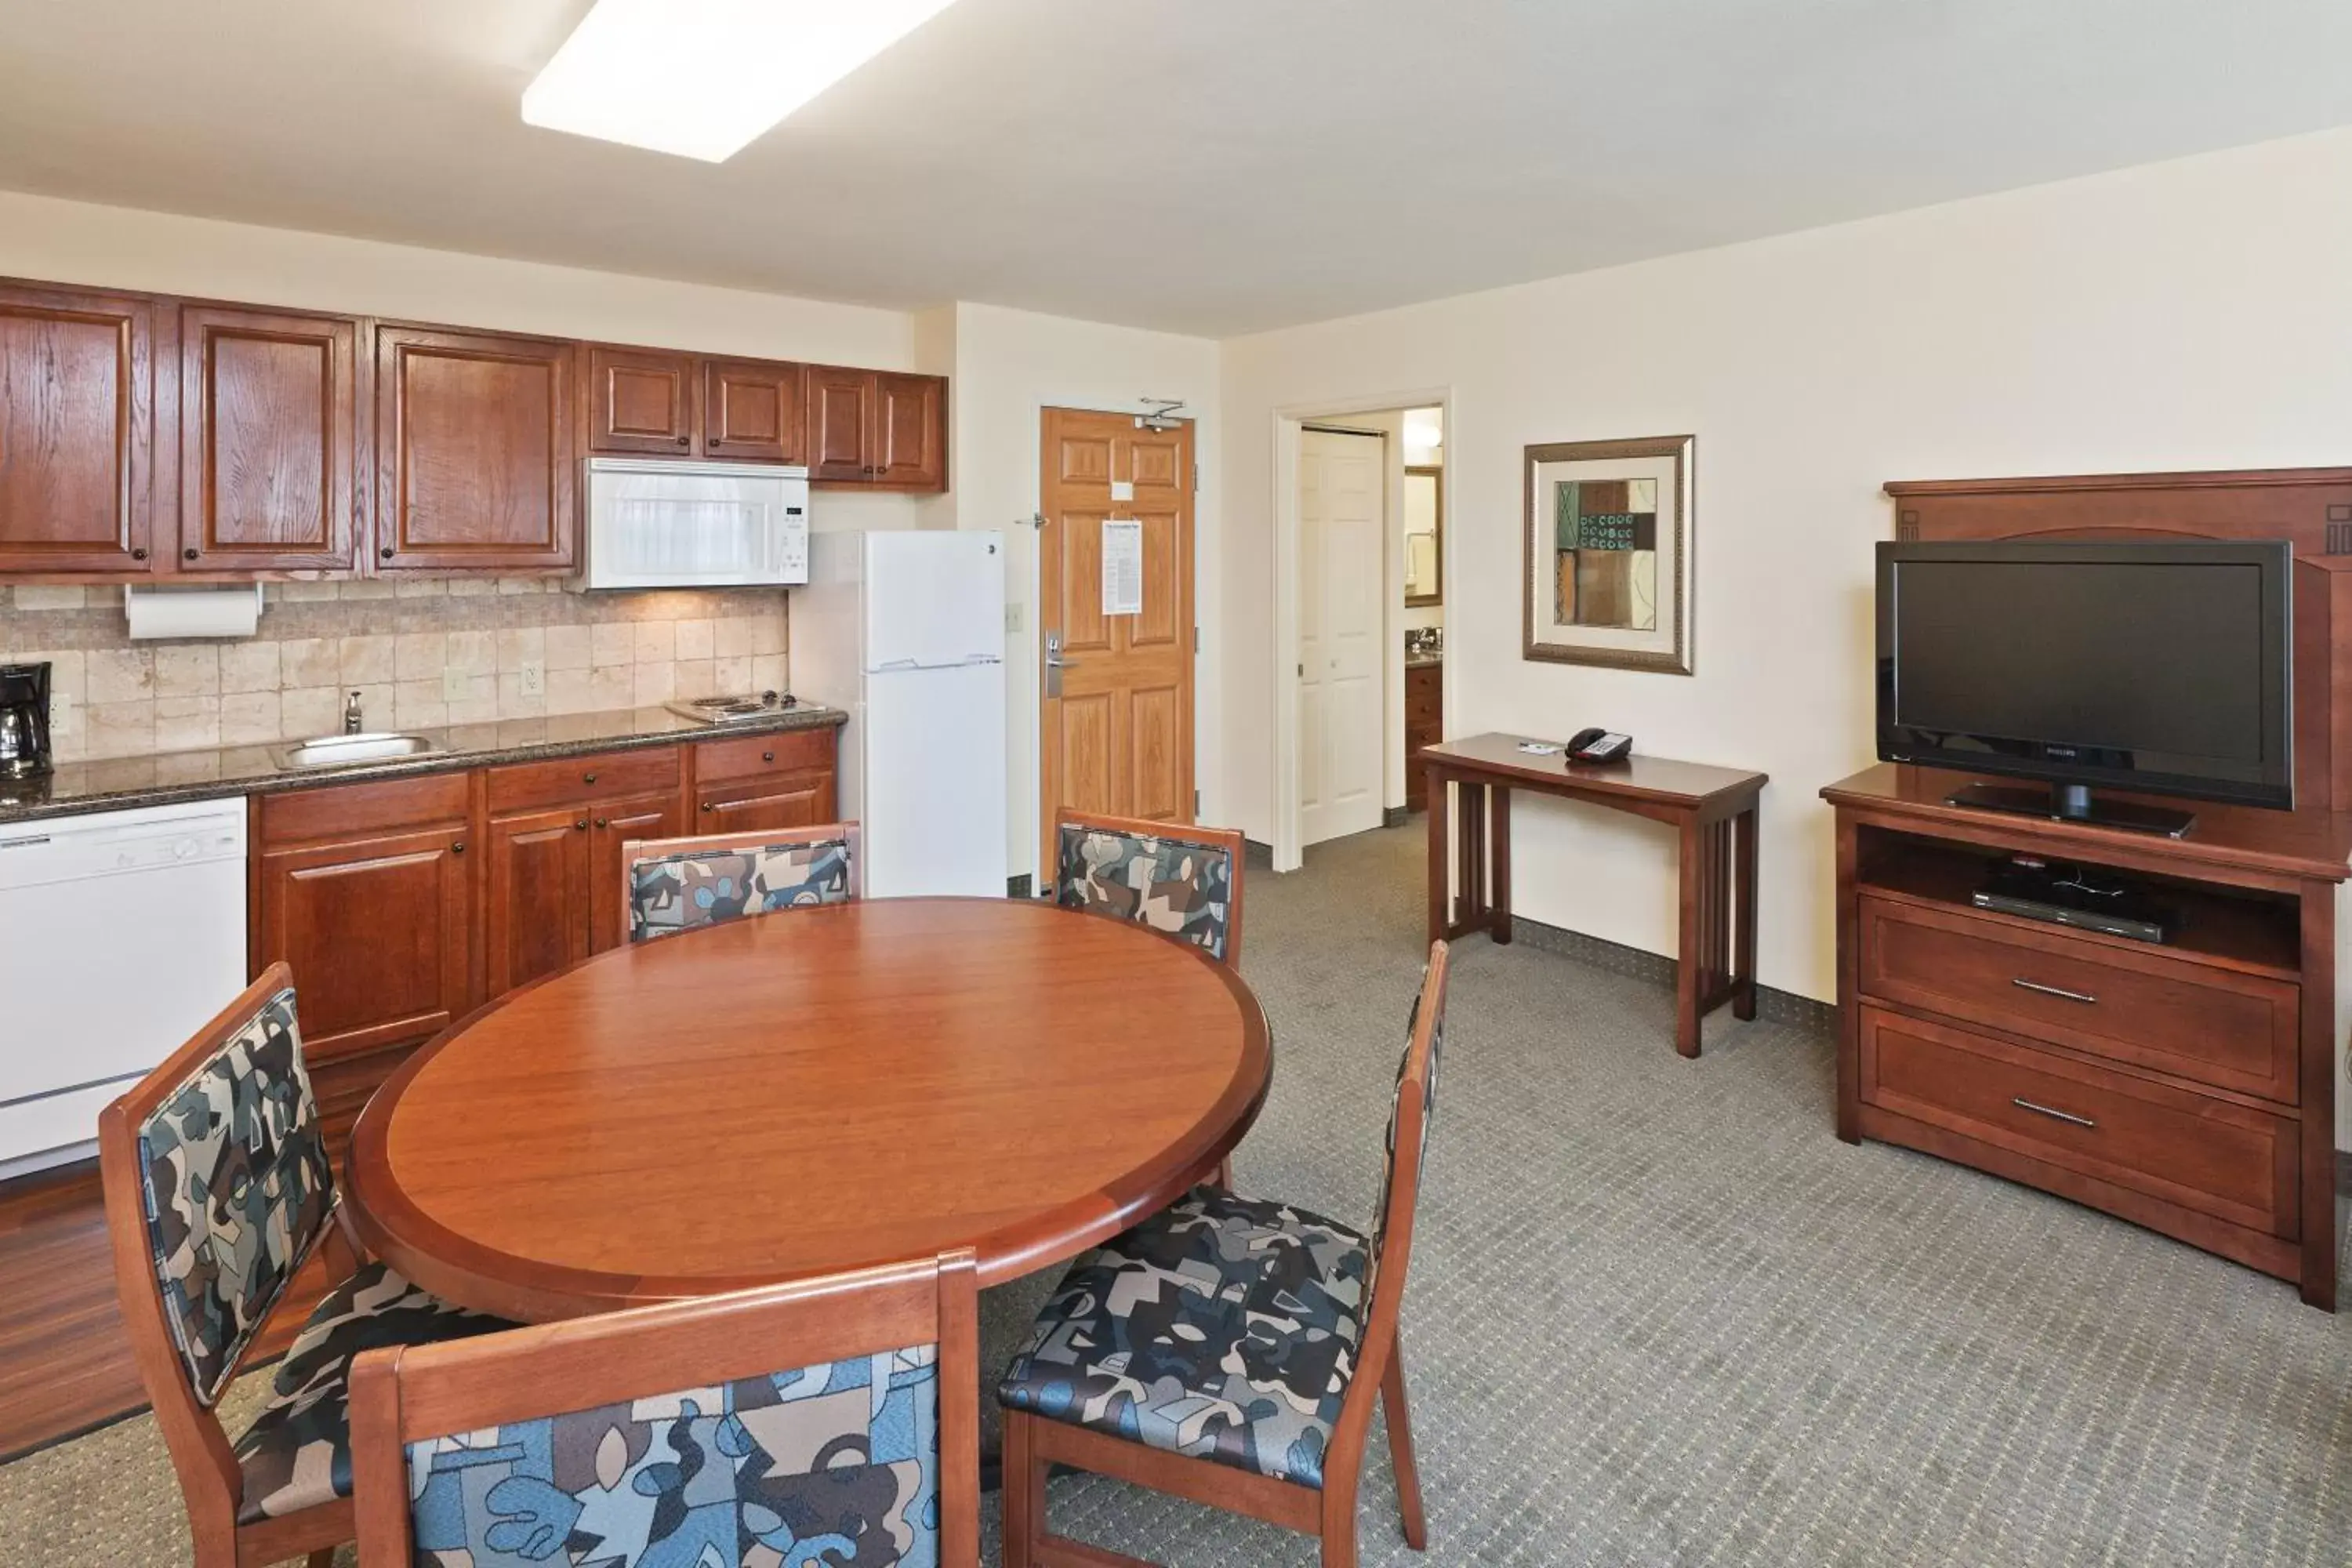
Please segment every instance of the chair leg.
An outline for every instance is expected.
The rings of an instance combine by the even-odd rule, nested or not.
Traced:
[[[1391,1345],[1388,1367],[1382,1380],[1381,1395],[1396,1479],[1404,1536],[1409,1546],[1416,1552],[1427,1549],[1426,1524],[1411,1430],[1406,1388],[1400,1343]]]
[[[1215,1177],[1215,1184],[1222,1191],[1231,1194],[1234,1190],[1232,1162],[1229,1156],[1220,1163]]]
[[[307,1568],[332,1568],[339,1549],[332,1547],[318,1549],[310,1553],[307,1560]]]
[[[1358,1568],[1356,1506],[1360,1455],[1358,1465],[1339,1468],[1346,1473],[1337,1473],[1327,1465],[1323,1494],[1320,1541],[1320,1568]]]
[[[1003,1568],[1034,1568],[1038,1542],[1045,1520],[1045,1471],[1035,1457],[1031,1416],[1024,1412],[1003,1410],[1001,1466],[1002,1530],[1002,1560]]]

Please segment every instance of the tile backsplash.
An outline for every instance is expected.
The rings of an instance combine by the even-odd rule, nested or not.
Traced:
[[[538,578],[269,584],[257,636],[242,639],[131,642],[118,588],[19,585],[0,610],[0,663],[46,658],[53,667],[53,742],[61,762],[302,739],[338,731],[347,693],[359,691],[368,729],[403,729],[631,709],[714,692],[787,689],[785,593],[776,589],[585,595]]]

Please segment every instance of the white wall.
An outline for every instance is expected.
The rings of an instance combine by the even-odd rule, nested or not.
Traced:
[[[908,313],[0,192],[0,276],[414,320],[442,324],[875,368],[947,372],[919,342],[918,319]],[[902,496],[826,491],[813,503],[813,521],[819,527],[908,527],[925,521],[921,501]]]
[[[1195,510],[1196,616],[1206,628],[1223,625],[1218,350],[1209,340],[1111,326],[963,302],[955,309],[950,460],[956,527],[1003,530],[1009,542],[1008,592],[1019,605],[1020,628],[1005,637],[1012,769],[1008,795],[1010,863],[1015,874],[1035,869],[1039,836],[1037,533],[1028,523],[1040,506],[1041,410],[1047,406],[1140,412],[1142,397],[1183,398],[1195,426],[1195,453],[1202,479]],[[1196,772],[1203,788],[1202,820],[1230,822],[1232,809],[1217,784],[1224,778],[1222,644],[1209,637],[1196,667]]]
[[[1762,847],[1761,980],[1816,998],[1833,996],[1831,816],[1816,791],[1870,762],[1871,543],[1893,533],[1885,479],[2345,463],[2352,451],[2352,134],[2341,131],[1229,342],[1224,360],[1228,795],[1252,836],[1265,837],[1274,818],[1272,411],[1411,386],[1449,387],[1448,729],[1564,734],[1588,722],[1631,730],[1647,752],[1768,770]],[[1520,656],[1521,447],[1530,443],[1696,433],[1696,676],[1686,679],[1526,662]],[[1514,895],[1522,914],[1661,952],[1674,949],[1671,847],[1661,830],[1620,816],[1529,801],[1514,829]]]

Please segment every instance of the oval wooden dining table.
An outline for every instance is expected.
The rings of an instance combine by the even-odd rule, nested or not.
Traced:
[[[1199,950],[1130,923],[1024,900],[908,898],[787,910],[613,950],[498,999],[418,1050],[370,1100],[354,1131],[345,1185],[360,1238],[397,1270],[445,1300],[513,1320],[539,1321],[792,1279],[972,1247],[983,1286],[1066,1260],[1169,1203],[1213,1173],[1255,1120],[1271,1080],[1271,1045],[1263,1009],[1241,977]]]

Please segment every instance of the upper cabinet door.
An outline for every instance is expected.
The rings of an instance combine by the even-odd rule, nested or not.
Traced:
[[[295,316],[192,304],[180,310],[180,426],[179,568],[187,572],[256,570],[352,571],[356,565],[357,521],[362,511],[356,476],[358,322],[347,318]]]
[[[873,434],[877,380],[874,372],[813,365],[808,371],[808,464],[813,480],[862,482],[871,480],[876,461]]]
[[[943,489],[946,480],[944,404],[945,383],[940,377],[888,374],[877,374],[875,483],[916,489]]]
[[[377,460],[376,569],[527,570],[567,567],[575,561],[579,529],[571,380],[575,361],[572,343],[537,339],[383,326],[376,337]]]
[[[688,355],[594,345],[588,349],[589,447],[595,453],[687,456],[693,447],[695,428],[696,361]]]
[[[797,464],[805,460],[807,425],[803,411],[807,369],[799,364],[739,360],[712,360],[706,363],[703,389],[703,454],[713,458]]]
[[[150,300],[133,296],[0,286],[0,573],[147,574],[161,566],[152,552],[154,440],[154,309]]]

